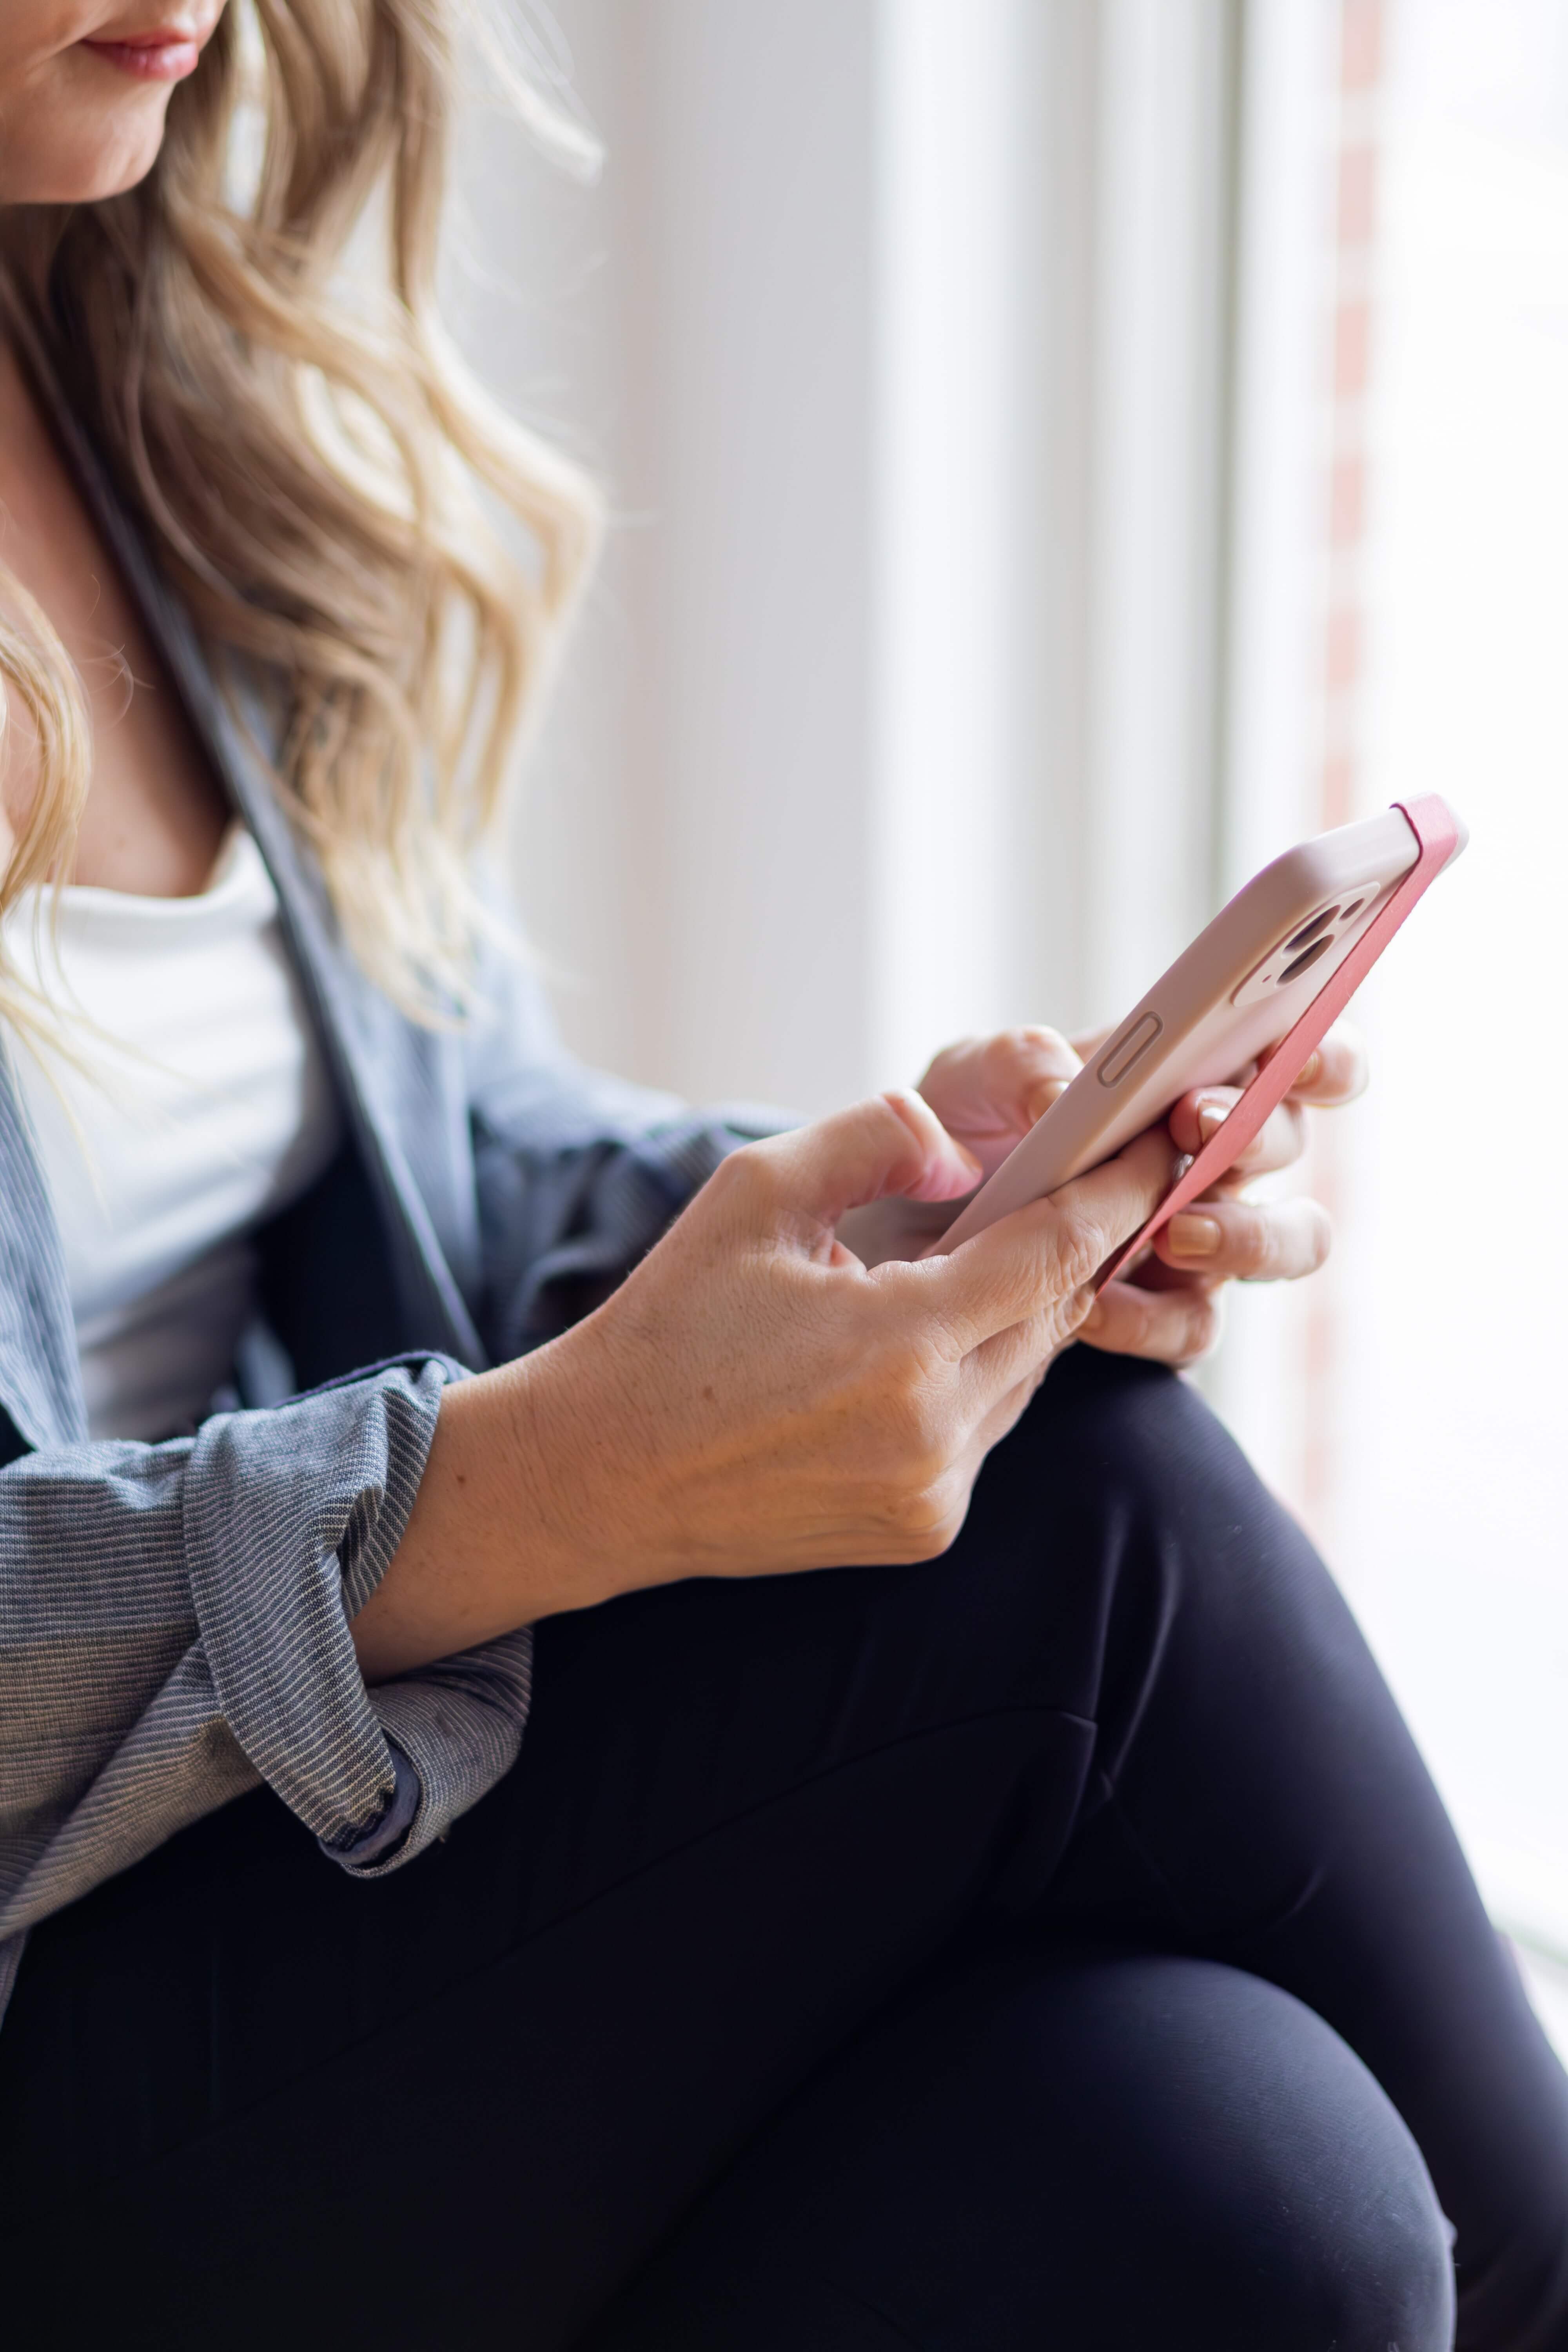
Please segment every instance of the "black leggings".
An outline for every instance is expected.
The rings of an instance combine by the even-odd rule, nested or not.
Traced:
[[[1183,1382],[1078,1349],[984,1470],[963,1538],[932,1565],[662,1589],[542,1628],[534,1717],[519,1768],[426,1858],[375,1885],[349,1882],[267,1793],[235,1803],[47,1926],[30,1947],[0,2046],[0,2315],[16,2343],[268,2348],[642,2352],[1436,2352],[1457,2340],[1489,2352],[1568,2352],[1568,2087],[1483,1911],[1432,1787],[1347,1612],[1310,1549]]]

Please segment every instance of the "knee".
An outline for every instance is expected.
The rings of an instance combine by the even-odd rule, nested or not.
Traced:
[[[1386,2099],[1369,2080],[1359,2115],[1338,2150],[1320,2147],[1307,2155],[1297,2175],[1299,2200],[1293,2212],[1257,2213],[1237,2251],[1255,2264],[1259,2342],[1276,2352],[1320,2352],[1331,2346],[1352,2352],[1450,2352],[1455,2328],[1455,2292],[1450,2235],[1420,2153]]]
[[[1450,2352],[1456,2315],[1450,2234],[1420,2151],[1399,2114],[1361,2060],[1320,2017],[1272,1984],[1214,1962],[1131,1956],[1072,1971],[1056,2013],[1072,2031],[1054,2044],[1053,2090],[1072,2118],[1070,2154],[1079,2242],[1099,2243],[1100,2278],[1121,2274],[1129,2343],[1155,2307],[1163,2313],[1163,2341],[1234,2352]]]
[[[1320,2019],[1270,1984],[1215,1964],[1162,1956],[1110,1955],[1050,1962],[1028,1955],[973,1969],[912,2001],[821,2076],[748,2150],[632,2293],[595,2347],[733,2347],[921,2345],[935,2352],[1016,2352],[1057,2342],[1164,2352],[1451,2352],[1454,2305],[1447,2233],[1422,2158],[1398,2115],[1357,2058]]]
[[[1451,2235],[1421,2153],[1393,2104],[1361,2061],[1322,2020],[1272,1985],[1218,1968],[1187,1963],[1210,1980],[1192,1988],[1196,2016],[1225,2017],[1230,2045],[1222,2057],[1205,2035],[1214,2096],[1194,2102],[1191,2202],[1170,2258],[1196,2306],[1229,2315],[1215,2341],[1298,2352],[1450,2352],[1456,2326]]]

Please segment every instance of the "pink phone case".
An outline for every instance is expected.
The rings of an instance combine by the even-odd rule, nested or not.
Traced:
[[[1258,1068],[1223,1125],[1184,1172],[1147,1227],[1116,1253],[1100,1278],[1110,1280],[1177,1211],[1222,1176],[1291,1087],[1316,1046],[1426,889],[1465,841],[1464,829],[1439,797],[1429,795],[1297,845],[1264,868],[1220,912],[1095,1053],[1064,1094],[976,1192],[933,1249],[956,1249],[995,1220],[1056,1191],[1163,1118],[1181,1096],[1256,1063]],[[1284,992],[1304,982],[1315,961],[1323,966],[1313,993],[1292,1023]]]
[[[1192,1161],[1153,1216],[1100,1271],[1097,1287],[1111,1280],[1179,1211],[1217,1181],[1284,1098],[1331,1025],[1426,889],[1461,845],[1463,836],[1458,821],[1439,794],[1427,794],[1405,803],[1394,803],[1416,835],[1418,857],[1342,961],[1244,1091],[1221,1127]]]

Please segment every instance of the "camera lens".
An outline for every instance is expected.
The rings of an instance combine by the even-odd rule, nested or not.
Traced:
[[[1285,967],[1279,976],[1279,985],[1286,986],[1310,968],[1329,949],[1333,942],[1328,936],[1317,939]]]
[[[1293,953],[1312,940],[1331,923],[1339,912],[1338,905],[1333,905],[1320,912],[1285,942],[1285,953]]]

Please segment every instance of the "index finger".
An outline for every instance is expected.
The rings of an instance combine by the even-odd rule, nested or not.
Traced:
[[[932,1300],[965,1352],[1058,1303],[1067,1309],[1063,1328],[1071,1328],[1093,1303],[1093,1279],[1100,1265],[1151,1217],[1169,1188],[1178,1160],[1174,1147],[1163,1126],[1147,1131],[1110,1160],[1038,1202],[1002,1218],[948,1255],[927,1258],[916,1269],[931,1286]]]

